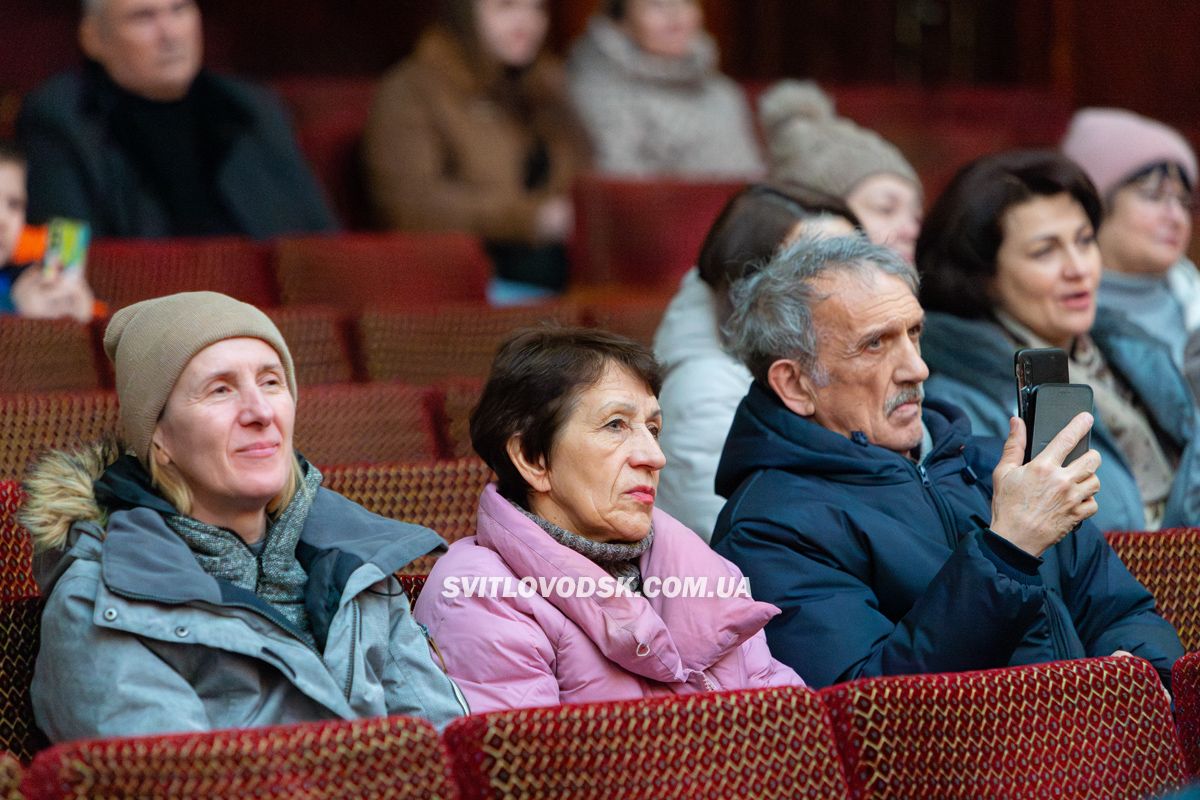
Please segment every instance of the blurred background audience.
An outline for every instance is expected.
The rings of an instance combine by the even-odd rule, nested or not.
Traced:
[[[754,177],[762,173],[762,162],[748,105],[740,86],[717,70],[718,53],[714,40],[703,30],[703,12],[699,0],[605,0],[602,13],[595,15],[572,48],[568,64],[572,100],[584,122],[596,150],[596,167],[603,172],[631,176],[703,176]]]
[[[559,62],[542,51],[549,22],[546,0],[442,0],[440,20],[422,36],[414,54],[385,75],[373,103],[363,142],[367,184],[380,223],[397,230],[467,230],[483,238],[496,269],[489,297],[500,305],[548,296],[563,291],[569,274],[565,243],[575,222],[569,191],[575,172],[585,164],[586,151],[582,135],[567,104]]]
[[[16,126],[29,157],[29,217],[37,223],[55,215],[88,221],[97,236],[151,237],[238,234],[261,238],[295,232],[332,230],[336,225],[320,188],[299,152],[280,102],[265,89],[202,69],[201,11],[193,0],[85,0],[77,34],[86,62],[81,68],[53,77],[26,97]]]

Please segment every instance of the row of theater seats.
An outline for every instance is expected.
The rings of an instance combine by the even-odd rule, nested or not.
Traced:
[[[490,713],[455,721],[440,735],[425,721],[401,717],[81,742],[43,750],[26,769],[10,754],[0,759],[0,789],[31,800],[66,798],[178,798],[247,797],[296,800],[335,798],[522,798],[546,800],[764,798],[1141,798],[1164,792],[1187,781],[1190,772],[1178,736],[1190,737],[1195,758],[1195,728],[1174,730],[1169,706],[1151,666],[1135,659],[1105,658],[975,673],[866,679],[821,690],[785,688]],[[1176,669],[1176,685],[1195,691],[1198,661],[1191,655]]]
[[[483,378],[501,341],[517,328],[549,322],[605,327],[649,344],[669,298],[665,293],[646,293],[637,297],[594,291],[543,305],[496,309],[483,303],[434,303],[414,308],[381,307],[355,312],[324,306],[263,307],[287,340],[301,385],[400,380],[415,384],[427,384],[455,377]],[[0,394],[94,390],[113,386],[110,363],[101,348],[107,318],[98,318],[88,325],[66,320],[36,320],[0,315]]]
[[[937,195],[958,167],[975,157],[1009,148],[1052,146],[1059,140],[1074,110],[1069,98],[1048,89],[1013,87],[947,86],[934,87],[891,85],[848,85],[827,87],[837,104],[838,112],[877,132],[898,146],[919,173],[929,198]],[[272,85],[291,110],[299,144],[345,224],[354,230],[372,226],[361,170],[359,148],[377,81],[370,77],[298,76],[274,81]],[[585,215],[598,190],[585,182],[576,191],[577,204]],[[750,82],[743,86],[753,103],[768,83]],[[688,196],[680,194],[679,202],[690,207]]]

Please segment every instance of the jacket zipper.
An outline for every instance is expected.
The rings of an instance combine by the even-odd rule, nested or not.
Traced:
[[[924,464],[916,464],[915,467],[924,488],[931,498],[940,519],[948,545],[953,550],[958,546],[957,533],[952,516],[947,508],[944,500],[930,479]]]
[[[355,662],[357,642],[360,636],[360,621],[358,601],[352,600],[353,635],[351,636],[349,659],[347,667],[347,674],[344,691],[345,697],[348,702],[350,701],[353,683],[353,677]]]
[[[1047,587],[1046,592],[1045,606],[1050,623],[1050,629],[1054,650],[1055,659],[1066,659],[1071,657],[1067,644],[1067,637],[1064,629],[1060,606],[1052,599],[1058,597],[1058,593],[1053,587]]]
[[[705,671],[701,670],[699,673],[703,681],[706,691],[711,692],[718,691],[718,687],[709,677]]]

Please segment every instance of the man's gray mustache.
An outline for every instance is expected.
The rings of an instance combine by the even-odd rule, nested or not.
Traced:
[[[903,390],[888,401],[885,406],[885,415],[889,415],[902,405],[912,402],[922,402],[924,398],[923,384],[918,384],[917,386]]]

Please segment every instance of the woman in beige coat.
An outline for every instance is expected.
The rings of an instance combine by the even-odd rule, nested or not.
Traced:
[[[563,245],[574,223],[569,194],[572,178],[587,158],[584,136],[569,109],[560,64],[541,53],[548,22],[544,0],[443,0],[439,21],[421,37],[414,53],[384,76],[368,120],[363,151],[369,193],[380,222],[389,228],[404,230],[464,230],[483,237],[497,269],[491,292],[494,302],[514,302],[563,290],[568,270]]]

